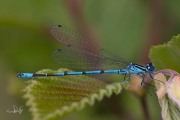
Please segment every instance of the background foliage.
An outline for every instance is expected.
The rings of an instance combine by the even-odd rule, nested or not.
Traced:
[[[162,1],[158,0],[148,0],[144,1],[140,0],[136,1],[130,0],[110,1],[106,0],[102,1],[96,0],[53,0],[49,1],[23,0],[16,1],[8,0],[4,1],[0,0],[0,74],[1,102],[0,113],[1,119],[32,119],[30,113],[25,105],[25,100],[22,99],[23,93],[21,90],[26,86],[26,82],[17,78],[16,79],[16,74],[23,71],[34,72],[44,68],[57,69],[61,67],[52,61],[51,57],[51,52],[60,46],[58,42],[53,40],[48,31],[48,28],[53,25],[60,24],[77,29],[82,32],[86,30],[85,34],[90,34],[90,36],[94,36],[96,41],[98,40],[104,48],[111,50],[113,54],[121,56],[131,61],[144,64],[148,62],[148,56],[149,48],[153,45],[162,43],[169,40],[172,36],[177,35],[180,30],[180,24],[179,1],[170,1],[166,0]],[[131,92],[123,91],[121,95],[117,96],[113,96],[99,103],[99,102],[92,107],[87,108],[82,111],[77,112],[67,116],[63,119],[108,119],[144,119],[145,114],[143,109],[147,108],[152,119],[160,119],[160,108],[156,98],[148,96],[144,97],[138,97]],[[22,106],[24,111],[21,115],[17,114],[10,114],[5,111],[12,108],[13,105]],[[149,104],[145,107],[144,100]]]

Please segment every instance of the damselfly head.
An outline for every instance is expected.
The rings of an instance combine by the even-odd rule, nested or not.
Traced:
[[[146,64],[146,66],[147,70],[151,73],[155,71],[156,68],[155,67],[152,63],[150,63]]]

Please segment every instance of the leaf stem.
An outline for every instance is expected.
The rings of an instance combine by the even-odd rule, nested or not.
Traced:
[[[150,117],[149,111],[148,108],[146,99],[146,95],[142,97],[140,97],[140,101],[142,109],[144,113],[144,119],[147,120],[151,120]]]

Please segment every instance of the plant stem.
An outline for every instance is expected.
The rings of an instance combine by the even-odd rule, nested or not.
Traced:
[[[146,99],[146,95],[141,97],[140,98],[141,106],[144,113],[144,119],[147,120],[151,120],[150,117],[149,111],[148,108]]]

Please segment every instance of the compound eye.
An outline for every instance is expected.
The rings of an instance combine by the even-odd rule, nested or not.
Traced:
[[[146,66],[147,69],[152,72],[156,69],[155,68],[152,63],[148,63]]]

